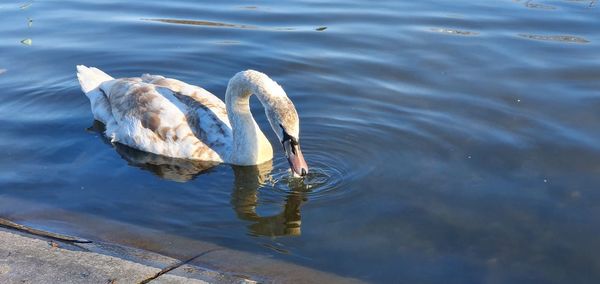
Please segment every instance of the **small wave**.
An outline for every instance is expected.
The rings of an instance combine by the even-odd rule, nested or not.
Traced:
[[[524,38],[536,40],[548,41],[561,42],[574,43],[578,43],[582,44],[585,43],[589,43],[590,41],[584,38],[580,37],[573,36],[567,35],[546,35],[524,34],[519,34],[519,36]]]
[[[328,199],[337,196],[343,195],[343,185],[347,183],[351,178],[352,173],[335,163],[327,163],[324,159],[316,160],[311,160],[311,165],[310,170],[307,176],[303,178],[296,178],[292,176],[287,168],[287,161],[284,159],[276,159],[276,166],[279,170],[273,173],[271,181],[266,184],[283,194],[288,194],[292,192],[305,193],[308,198],[312,200],[327,198]]]
[[[269,181],[264,185],[283,195],[291,193],[303,193],[310,201],[321,200],[330,200],[345,197],[351,193],[349,184],[363,176],[367,175],[373,171],[378,160],[382,158],[380,153],[374,153],[372,148],[367,147],[360,141],[364,140],[364,136],[354,136],[349,134],[350,130],[344,126],[322,124],[319,133],[311,132],[303,137],[303,147],[305,158],[309,166],[309,174],[303,178],[295,178],[291,175],[287,159],[281,155],[276,155],[273,162],[274,170]],[[366,128],[364,135],[376,135],[373,133],[369,134]]]
[[[461,30],[453,29],[443,28],[431,28],[430,30],[434,32],[440,33],[453,35],[470,36],[474,36],[479,34],[480,33],[476,32]]]
[[[549,5],[538,3],[531,1],[526,1],[524,4],[525,7],[533,9],[551,10],[555,10],[556,8],[556,7]]]
[[[240,24],[235,24],[220,22],[211,21],[195,20],[176,19],[160,18],[143,18],[140,20],[146,21],[166,23],[170,24],[187,25],[200,26],[218,28],[230,28],[248,30],[255,30],[278,31],[323,31],[328,28],[323,26],[316,27],[312,29],[302,29],[291,27],[269,27],[259,26]]]
[[[203,26],[212,27],[225,27],[229,28],[248,29],[258,29],[258,27],[249,25],[245,25],[233,24],[218,22],[209,21],[195,20],[172,19],[156,18],[151,19],[143,19],[141,20],[159,22],[172,24],[189,25]]]

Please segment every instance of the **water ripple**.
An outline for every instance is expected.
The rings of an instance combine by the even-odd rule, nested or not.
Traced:
[[[440,33],[453,35],[470,36],[478,35],[480,33],[470,31],[454,29],[444,28],[431,28],[430,30],[434,32]]]
[[[285,158],[275,158],[275,166],[278,170],[272,173],[272,179],[268,181],[266,185],[277,191],[282,195],[286,195],[290,193],[305,193],[309,200],[316,200],[341,198],[349,193],[345,187],[349,182],[359,177],[359,172],[351,170],[345,165],[335,160],[335,157],[320,155],[317,160],[313,157],[306,157],[310,159],[310,170],[308,175],[303,178],[296,178],[291,175]]]
[[[232,24],[228,23],[211,21],[195,20],[176,19],[158,18],[142,18],[142,20],[147,21],[166,23],[170,24],[185,25],[201,26],[205,27],[228,28],[240,29],[245,30],[259,30],[282,31],[300,31],[305,30],[320,31],[324,31],[328,27],[316,27],[312,29],[304,29],[289,27],[268,27],[251,25],[239,24]]]
[[[158,18],[154,19],[143,19],[141,20],[159,22],[173,24],[187,25],[191,25],[211,27],[225,27],[229,28],[248,29],[256,29],[259,27],[248,25],[243,25],[233,24],[218,22],[209,21],[195,20],[171,19],[163,19]]]
[[[547,35],[525,34],[519,34],[519,36],[524,38],[536,40],[547,41],[563,42],[570,43],[574,43],[585,44],[591,42],[585,38],[567,35]]]
[[[310,132],[303,135],[301,144],[309,167],[309,175],[302,179],[292,177],[287,160],[283,155],[276,155],[273,162],[274,168],[271,179],[266,185],[283,195],[295,192],[305,194],[309,200],[329,200],[348,197],[352,193],[349,184],[363,176],[367,175],[373,171],[382,157],[374,148],[369,146],[372,141],[368,142],[360,135],[350,132],[349,125],[338,122],[321,123],[320,128],[313,128]],[[366,129],[364,134],[373,137],[377,137],[378,127],[371,129]]]
[[[577,282],[600,279],[599,271],[590,268],[597,258],[590,248],[599,247],[597,235],[591,228],[600,227],[597,219],[600,150],[598,80],[598,18],[594,0],[432,1],[303,1],[212,3],[196,1],[36,1],[28,10],[18,10],[23,2],[3,5],[0,50],[4,56],[0,68],[1,102],[0,139],[0,211],[43,215],[42,221],[51,219],[53,210],[64,210],[81,217],[80,231],[90,235],[102,235],[87,215],[196,240],[211,240],[240,250],[282,252],[286,260],[306,259],[306,264],[343,275],[381,284],[404,278],[405,282],[483,282],[491,271],[499,282]],[[253,114],[275,149],[274,160],[264,166],[240,167],[166,158],[111,144],[96,130],[84,131],[93,120],[88,101],[80,91],[74,72],[75,64],[95,65],[115,77],[136,76],[149,71],[202,86],[223,99],[229,78],[238,71],[250,68],[266,72],[285,88],[301,116],[301,146],[310,169],[305,179],[291,178],[287,160],[258,102]],[[175,244],[167,237],[150,245],[166,252],[193,251],[193,246]],[[19,205],[4,197],[30,201],[52,209]],[[29,48],[18,42],[28,37],[35,41]],[[29,29],[26,18],[35,19],[36,25]],[[576,242],[566,237],[577,231]]]
[[[549,5],[538,3],[531,1],[526,1],[524,4],[525,7],[535,9],[549,10],[553,10],[557,8],[556,7]]]

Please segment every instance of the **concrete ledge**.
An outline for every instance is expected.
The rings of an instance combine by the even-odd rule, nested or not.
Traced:
[[[276,258],[277,250],[272,253],[256,253],[232,249],[218,244],[174,234],[155,228],[143,227],[99,216],[49,207],[44,204],[7,197],[3,197],[0,201],[0,208],[7,204],[13,207],[38,208],[35,212],[24,213],[16,212],[4,212],[4,216],[10,216],[12,223],[31,225],[34,232],[50,233],[39,228],[61,228],[52,234],[61,238],[92,241],[88,244],[67,242],[61,244],[60,248],[78,251],[87,251],[109,256],[155,268],[164,273],[149,283],[163,280],[164,275],[173,275],[213,283],[238,283],[242,282],[279,283],[365,283],[359,279],[336,274]],[[12,230],[3,229],[0,225],[0,231],[15,233],[25,237],[40,239],[47,242],[52,240]],[[2,253],[11,247],[0,241],[0,265],[6,259]],[[0,284],[5,282],[0,273]],[[71,236],[60,235],[69,233]],[[130,283],[119,281],[115,283]]]
[[[226,275],[194,266],[186,265],[187,269],[194,269],[193,278],[176,275],[169,273],[186,263],[174,259],[149,252],[106,244],[95,244],[91,243],[79,244],[63,242],[5,229],[0,229],[0,283],[100,283],[104,284],[129,283],[254,283],[252,280]],[[127,258],[141,260],[146,263],[136,262],[119,257],[109,255],[121,255]]]

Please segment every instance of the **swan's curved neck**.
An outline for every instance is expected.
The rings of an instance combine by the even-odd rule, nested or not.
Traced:
[[[232,151],[227,162],[238,165],[256,165],[273,159],[273,150],[271,145],[255,121],[250,110],[249,99],[254,93],[259,99],[265,108],[269,108],[268,102],[271,95],[270,89],[272,84],[276,84],[264,74],[254,71],[245,71],[237,74],[230,80],[227,89],[225,98],[228,116],[232,127],[233,137]]]

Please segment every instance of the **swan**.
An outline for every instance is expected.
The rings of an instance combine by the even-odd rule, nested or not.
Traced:
[[[309,170],[300,148],[299,119],[296,109],[282,87],[263,73],[251,69],[237,73],[229,81],[225,96],[225,102],[203,88],[158,75],[145,74],[140,77],[115,79],[97,68],[77,65],[77,76],[82,90],[89,99],[94,118],[104,124],[106,129],[104,133],[113,143],[120,143],[143,151],[168,157],[240,165],[258,165],[273,159],[273,148],[254,119],[250,110],[249,100],[252,95],[256,95],[264,108],[271,127],[281,143],[294,176],[306,176]]]

